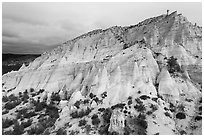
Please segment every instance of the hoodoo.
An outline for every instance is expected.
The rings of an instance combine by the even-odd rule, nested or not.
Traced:
[[[65,43],[49,52],[44,53],[27,66],[23,65],[19,71],[13,71],[3,75],[2,79],[3,99],[3,119],[17,119],[20,125],[26,122],[26,117],[31,120],[32,125],[24,126],[23,134],[55,134],[117,134],[173,134],[177,135],[182,134],[201,134],[202,128],[202,120],[195,120],[196,115],[200,117],[199,102],[202,98],[201,89],[201,76],[196,72],[200,70],[202,62],[202,28],[189,22],[184,16],[176,12],[170,13],[168,9],[166,14],[147,19],[135,25],[123,27],[116,26],[103,30],[102,29],[91,31]],[[14,125],[3,129],[4,134],[13,129]]]

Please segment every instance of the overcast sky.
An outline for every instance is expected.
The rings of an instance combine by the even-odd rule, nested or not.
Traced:
[[[2,19],[2,53],[41,53],[54,47],[59,44],[71,39],[77,36],[92,30],[101,28],[104,29],[116,25],[121,26],[125,26],[133,24],[136,24],[144,19],[159,15],[166,13],[167,8],[171,12],[176,10],[181,13],[188,18],[188,20],[201,26],[202,24],[202,3],[13,3],[3,3],[2,8],[3,8]]]

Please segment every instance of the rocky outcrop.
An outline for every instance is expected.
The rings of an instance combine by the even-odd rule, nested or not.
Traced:
[[[13,94],[18,95],[26,90],[33,88],[38,94],[35,98],[40,98],[39,102],[45,102],[50,105],[56,105],[59,110],[59,117],[55,124],[57,130],[63,127],[72,134],[98,134],[94,130],[87,132],[90,130],[100,128],[100,133],[117,131],[120,134],[130,134],[141,133],[139,130],[132,133],[124,131],[124,121],[131,116],[135,117],[136,123],[142,120],[144,125],[130,126],[130,128],[144,129],[142,133],[152,134],[178,134],[183,130],[189,128],[188,126],[181,127],[182,121],[186,125],[190,125],[195,112],[191,111],[195,109],[195,105],[198,99],[202,94],[190,77],[186,68],[191,65],[200,66],[202,61],[202,53],[201,49],[202,45],[202,28],[192,25],[186,18],[176,12],[167,15],[163,15],[145,20],[136,25],[125,27],[114,26],[105,30],[96,30],[88,33],[66,42],[60,46],[49,52],[44,53],[27,66],[23,66],[19,71],[13,71],[2,76],[2,87],[4,96],[8,96]],[[110,119],[103,116],[104,110],[113,106],[126,102],[125,110],[118,111],[114,110]],[[185,120],[181,121],[175,121],[173,116],[177,114],[177,107],[183,103],[186,108],[185,113],[188,113]],[[181,70],[173,72],[169,70],[169,61],[171,57],[176,58],[176,65]],[[89,129],[88,127],[76,132],[71,131],[78,128],[76,123],[78,118],[80,118],[79,126],[84,126],[84,123],[88,124],[92,123],[93,127]],[[134,99],[136,105],[131,103],[130,98]],[[94,116],[93,121],[88,121],[93,114]],[[142,112],[142,118],[136,117]],[[59,95],[54,98],[53,93]],[[154,102],[160,107],[156,108]],[[29,93],[30,97],[34,93]],[[153,132],[154,129],[159,132]],[[157,125],[155,129],[153,125]],[[150,108],[148,106],[152,104]]]
[[[125,121],[124,114],[118,110],[117,110],[113,111],[113,112],[111,116],[109,130],[109,132],[119,132],[117,133],[122,134],[124,133]]]

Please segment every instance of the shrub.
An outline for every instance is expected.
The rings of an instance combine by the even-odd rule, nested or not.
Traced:
[[[110,108],[106,108],[102,115],[102,119],[103,118],[105,123],[110,123],[110,119],[112,114],[112,110]]]
[[[42,117],[44,118],[39,119],[39,125],[43,127],[45,129],[49,127],[51,127],[55,124],[56,118],[46,117]]]
[[[90,93],[89,96],[91,99],[95,96],[94,95],[93,93]]]
[[[83,104],[88,104],[90,100],[89,99],[85,99],[83,102]]]
[[[6,114],[10,111],[8,110],[4,110],[6,111],[2,111],[2,115]]]
[[[13,133],[11,134],[16,135],[20,135],[24,133],[24,127],[21,125],[16,121],[16,123],[14,125],[13,129]]]
[[[141,95],[143,96],[138,97],[143,100],[150,99],[150,97],[146,95]]]
[[[176,114],[176,118],[179,119],[185,119],[186,117],[186,115],[184,113],[180,112]]]
[[[2,102],[6,102],[10,100],[9,99],[7,96],[3,96],[2,98]]]
[[[32,124],[32,120],[30,119],[25,122],[23,122],[20,124],[24,127],[22,128],[27,128],[28,127]]]
[[[124,128],[124,135],[130,135],[130,134],[132,131],[129,126],[126,125]]]
[[[57,130],[56,135],[67,135],[67,131],[61,128]]]
[[[100,135],[108,135],[109,133],[108,129],[110,124],[105,124],[107,125],[101,125],[98,132]]]
[[[98,117],[93,119],[92,120],[92,124],[94,125],[98,125],[100,123],[100,119]]]
[[[100,108],[97,110],[101,112],[105,111],[105,108]]]
[[[93,99],[98,105],[99,101],[99,98],[98,97],[94,97]]]
[[[183,130],[179,131],[180,134],[183,135],[188,134]]]
[[[202,111],[202,106],[200,106],[199,109],[199,111]]]
[[[7,102],[4,107],[9,110],[13,109],[14,108],[22,102],[19,100],[15,100],[17,101]]]
[[[199,121],[203,119],[202,118],[201,116],[196,116],[195,119],[195,121]]]
[[[51,101],[55,101],[59,102],[61,100],[59,94],[57,93],[52,93],[51,97]]]
[[[31,93],[32,98],[33,97],[37,95],[36,93]]]
[[[12,119],[11,119],[5,118],[7,119],[2,119],[2,128],[7,128],[14,124],[14,120]]]
[[[172,118],[171,117],[171,116],[169,112],[165,112],[164,114],[168,117]]]
[[[144,105],[142,104],[137,105],[139,104],[137,104],[133,107],[139,112],[144,112],[146,109]]]
[[[24,94],[28,94],[27,88],[23,93]]]
[[[38,102],[40,103],[35,103],[35,111],[37,112],[42,111],[45,107],[46,109],[46,105],[47,106],[45,102]]]
[[[132,100],[128,100],[128,105],[131,105],[132,104]]]
[[[87,110],[83,110],[83,109],[79,111],[74,111],[70,113],[70,116],[73,118],[81,118],[87,115],[91,112],[91,109],[89,108],[85,109]]]
[[[130,96],[129,95],[128,100],[132,100],[132,96]]]
[[[125,43],[123,46],[123,49],[127,49],[128,48],[128,44]]]
[[[159,98],[152,98],[153,101],[157,103],[157,99]]]
[[[111,109],[114,110],[115,108],[119,108],[124,109],[122,108],[126,105],[124,103],[121,103],[117,104],[113,106],[111,106]]]
[[[150,115],[154,112],[150,111],[146,111],[148,112],[145,114]]]
[[[37,125],[33,127],[32,127],[27,131],[29,135],[38,135],[43,133],[45,129],[42,125],[39,124]]]
[[[138,117],[134,117],[130,119],[129,123],[132,128],[130,129],[134,130],[130,132],[134,132],[134,134],[145,135],[146,133],[147,126],[146,117],[144,114],[139,114],[139,116]]]
[[[30,91],[31,93],[35,91],[34,90],[33,88],[30,88]]]
[[[91,125],[86,125],[85,127],[85,131],[87,135],[90,133],[91,129]]]
[[[58,108],[55,107],[51,105],[47,105],[49,106],[46,105],[46,110],[45,113],[49,115],[49,117],[57,119],[59,117]]]
[[[17,119],[23,118],[22,117],[23,115],[27,113],[27,108],[22,108],[24,109],[18,110],[18,112],[16,118]]]
[[[19,95],[18,95],[21,99],[22,96],[22,92],[19,92]]]
[[[146,119],[145,115],[140,114],[138,117],[137,121],[138,125],[145,129],[147,128],[147,122],[144,120]]]
[[[37,115],[34,111],[30,111],[32,112],[28,112],[24,113],[24,118],[30,118]]]
[[[80,120],[78,126],[80,127],[86,125],[87,121],[85,119],[81,119],[83,120]]]
[[[144,103],[138,98],[135,99],[136,103],[140,104]]]
[[[107,97],[107,92],[103,92],[101,95],[102,99],[103,98]]]
[[[9,101],[15,101],[19,99],[13,94],[12,94],[8,97]]]
[[[22,101],[26,103],[27,102],[28,102],[29,97],[27,93],[24,93],[22,97]]]
[[[178,107],[179,111],[184,111],[185,107],[183,104],[179,104]]]
[[[80,101],[76,101],[74,104],[74,106],[76,106],[78,110],[80,107],[81,102]]]
[[[177,58],[175,58],[172,56],[167,60],[167,64],[168,70],[170,73],[179,72],[181,72],[181,68],[177,61]]]
[[[109,134],[111,135],[119,135],[119,133],[115,131],[114,131]]]
[[[99,115],[95,114],[91,117],[91,119],[95,119],[99,117],[97,116]]]
[[[159,109],[158,108],[156,105],[152,104],[151,103],[150,108],[151,108],[153,112]]]
[[[12,135],[13,130],[12,132],[12,130],[8,130],[6,131],[2,130],[2,135]]]

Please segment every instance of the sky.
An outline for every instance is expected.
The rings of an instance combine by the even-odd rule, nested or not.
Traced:
[[[67,41],[87,32],[91,31],[95,29],[105,29],[112,26],[127,26],[139,23],[145,19],[163,14],[165,14],[167,9],[169,9],[171,13],[176,10],[187,18],[192,24],[196,23],[200,26],[202,26],[202,4],[198,2],[196,3],[185,2],[180,3],[176,2],[170,3],[165,2],[165,3],[148,2],[142,3],[134,2],[123,3],[125,2],[111,3],[110,2],[104,3],[56,3],[52,2],[28,3],[22,3],[18,2],[16,3],[8,2],[10,3],[3,2],[2,7],[2,52],[5,53],[31,54],[42,53],[55,47],[66,41]]]

